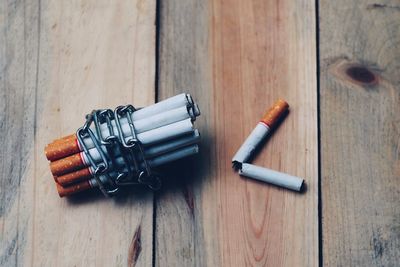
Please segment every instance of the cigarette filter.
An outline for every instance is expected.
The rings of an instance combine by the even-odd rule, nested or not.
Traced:
[[[96,110],[86,116],[86,122],[76,133],[63,137],[52,142],[45,147],[45,154],[50,163],[50,169],[56,182],[56,186],[60,197],[67,196],[93,188],[98,188],[106,196],[111,196],[117,193],[121,186],[132,185],[145,185],[152,189],[158,189],[161,184],[160,177],[154,173],[153,168],[183,158],[199,153],[198,143],[200,138],[199,130],[195,129],[193,123],[200,114],[198,106],[189,94],[181,94],[141,109],[135,109],[132,105],[120,106],[113,111],[108,109]]]
[[[242,163],[239,172],[240,175],[255,179],[261,181],[265,182],[296,191],[301,191],[304,181],[302,178],[297,177],[265,168],[250,164],[246,163]]]
[[[288,110],[289,106],[285,100],[279,99],[265,114],[241,146],[234,156],[232,160],[233,164],[237,168],[238,164],[245,162],[253,155],[257,147],[266,137],[273,127],[274,128],[277,124],[277,123],[283,116]]]

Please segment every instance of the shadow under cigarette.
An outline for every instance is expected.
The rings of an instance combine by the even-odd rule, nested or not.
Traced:
[[[112,197],[105,197],[101,192],[101,191],[97,188],[82,192],[66,197],[68,203],[72,205],[80,205],[87,204],[95,202],[110,201],[114,201],[118,205],[123,205],[132,201],[139,201],[148,198],[151,191],[150,189],[143,185],[137,185],[133,186],[128,186],[120,187],[120,191]]]

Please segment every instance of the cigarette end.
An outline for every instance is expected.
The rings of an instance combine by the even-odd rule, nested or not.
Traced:
[[[91,187],[89,181],[85,181],[69,186],[63,186],[58,183],[56,183],[57,190],[60,197],[64,197],[67,196],[90,189]]]
[[[73,155],[54,161],[50,162],[50,169],[51,171],[54,176],[58,176],[62,175],[81,169],[85,166],[80,155],[80,153],[78,153]]]
[[[80,150],[78,146],[76,136],[72,135],[70,136],[64,140],[59,139],[47,145],[44,150],[46,157],[49,161],[54,161],[71,155],[79,152]]]
[[[92,175],[89,168],[85,168],[80,170],[68,173],[67,174],[56,177],[56,182],[57,182],[63,186],[68,186],[66,185],[72,184],[86,180],[92,177]]]
[[[242,164],[241,162],[236,161],[232,161],[232,167],[235,171],[239,171],[239,173],[241,172]]]
[[[304,178],[302,181],[302,184],[301,184],[298,192],[302,194],[306,192],[307,190],[307,183],[306,185]]]
[[[277,123],[287,112],[289,108],[289,106],[287,102],[281,99],[278,99],[274,104],[265,114],[261,120],[261,121],[267,125],[271,128],[273,128]]]
[[[194,113],[196,117],[200,116],[201,114],[201,112],[199,106],[195,103],[193,107]]]

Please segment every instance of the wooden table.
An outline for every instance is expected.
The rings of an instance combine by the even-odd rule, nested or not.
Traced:
[[[0,266],[318,266],[399,266],[400,251],[400,6],[397,0],[362,1],[252,0],[216,0],[212,1],[180,0],[63,1],[49,0],[16,1],[5,0],[0,3],[0,139]],[[58,197],[43,151],[45,144],[80,127],[85,114],[96,108],[112,108],[121,104],[146,105],[181,92],[190,92],[199,103],[203,113],[197,123],[202,135],[201,155],[176,164],[166,172],[163,189],[156,193],[135,189],[114,199],[105,199],[97,192],[68,199]],[[306,178],[307,191],[301,194],[242,178],[232,170],[230,159],[262,114],[279,97],[286,99],[292,110],[254,160],[256,164]]]

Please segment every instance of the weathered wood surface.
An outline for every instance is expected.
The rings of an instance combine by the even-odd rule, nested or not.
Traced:
[[[326,266],[398,266],[400,257],[400,164],[399,160],[400,112],[400,8],[399,1],[335,1],[321,0],[320,5],[320,56],[321,78],[320,94],[321,112],[321,152],[323,260]]]
[[[85,198],[79,197],[68,200],[59,198],[43,152],[44,145],[55,138],[74,132],[83,122],[84,115],[95,108],[106,107],[112,108],[122,103],[134,103],[139,106],[154,103],[155,59],[155,1],[44,1],[2,1],[0,5],[0,43],[1,117],[0,132],[2,148],[0,152],[0,266],[116,266],[137,265],[148,266],[152,264],[152,241],[153,207],[152,194],[139,192],[111,201],[96,193]]]
[[[174,183],[162,191],[156,198],[156,266],[247,266],[251,265],[284,266],[316,266],[318,262],[318,238],[317,109],[315,7],[314,2],[289,0],[276,2],[255,0],[249,1],[170,1],[160,1],[159,94],[161,98],[185,91],[191,92],[200,104],[203,113],[198,122],[203,139],[200,156],[186,163],[186,167],[170,175]],[[265,111],[278,97],[284,97],[291,105],[291,112],[257,157],[254,163],[296,175],[305,177],[308,187],[306,194],[298,194],[242,178],[232,170],[230,161],[234,153]]]
[[[320,55],[320,106],[321,156],[322,252],[318,246],[318,164],[315,3],[303,0],[265,1],[258,0],[244,1],[183,1],[173,0],[159,1],[158,92],[155,92],[155,23],[156,1],[25,1],[7,0],[0,3],[0,192],[0,266],[150,266],[153,262],[158,266],[316,266],[319,260],[326,266],[396,266],[400,257],[400,185],[399,180],[400,78],[400,21],[398,1],[319,1]],[[152,194],[138,190],[109,201],[96,193],[67,200],[58,198],[43,152],[44,145],[53,139],[72,132],[83,123],[83,115],[92,109],[130,103],[140,106],[153,103],[156,93],[160,99],[185,91],[191,93],[201,106],[202,114],[197,123],[202,134],[201,154],[166,169],[165,187],[156,196],[154,211]],[[231,168],[230,159],[267,107],[278,97],[287,98],[292,110],[255,159],[255,163],[274,169],[305,177],[308,187],[306,194],[299,194],[241,178]]]

